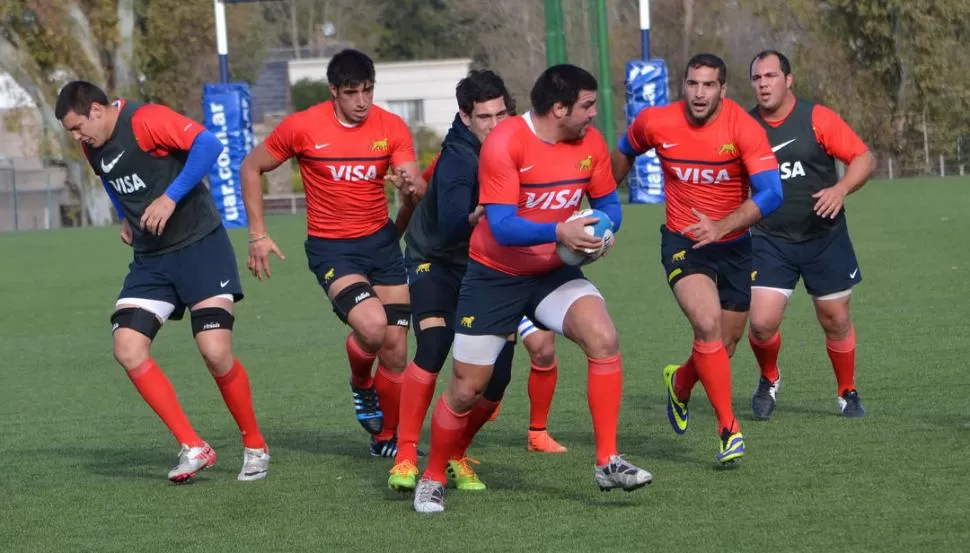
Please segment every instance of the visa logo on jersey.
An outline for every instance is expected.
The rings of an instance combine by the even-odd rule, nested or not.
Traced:
[[[527,192],[526,195],[525,207],[546,210],[555,210],[579,206],[582,200],[583,194],[583,189],[566,189],[555,192],[550,191],[539,193]]]
[[[692,167],[685,168],[674,166],[673,168],[679,180],[686,183],[701,184],[719,184],[730,180],[729,172],[725,169],[700,169]]]
[[[785,162],[780,164],[779,168],[781,179],[786,180],[791,178],[807,176],[805,170],[800,160],[793,162]]]
[[[338,181],[349,181],[354,182],[364,180],[372,180],[376,179],[378,174],[376,166],[372,165],[329,165],[327,166],[331,173],[333,180]]]
[[[145,182],[136,173],[133,174],[108,180],[109,184],[120,194],[131,194],[146,188]]]

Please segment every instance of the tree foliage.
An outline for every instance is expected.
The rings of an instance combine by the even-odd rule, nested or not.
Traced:
[[[145,99],[164,103],[197,119],[201,113],[201,84],[217,76],[212,5],[204,2],[186,2],[179,0],[3,0],[0,4],[0,69],[11,75],[38,108],[49,141],[42,144],[38,156],[61,159],[67,170],[67,184],[78,196],[87,220],[95,224],[104,224],[113,218],[110,201],[81,159],[80,149],[62,129],[53,112],[57,92],[66,81],[77,79],[88,80],[105,89],[111,96]],[[232,41],[238,59],[233,65],[238,77],[254,77],[258,68],[259,50],[265,43],[262,33],[252,32],[257,23],[251,16],[255,8],[239,5],[227,10]]]
[[[312,106],[330,99],[331,95],[327,82],[323,81],[304,78],[293,84],[290,88],[291,104],[293,111],[302,111]]]
[[[854,124],[870,145],[881,151],[910,160],[923,157],[924,138],[935,151],[952,149],[956,138],[970,122],[970,100],[965,92],[970,88],[970,74],[961,70],[970,60],[966,44],[970,29],[970,13],[966,0],[937,0],[933,2],[914,2],[906,0],[798,0],[786,2],[758,0],[758,13],[777,34],[794,36],[793,60],[796,76],[803,90],[814,92],[818,99],[832,105]],[[924,125],[931,129],[924,135]]]

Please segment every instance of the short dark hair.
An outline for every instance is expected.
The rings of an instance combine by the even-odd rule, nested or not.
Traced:
[[[570,111],[577,101],[581,90],[595,91],[599,88],[595,77],[587,71],[577,66],[569,64],[562,64],[549,67],[538,77],[531,91],[530,96],[533,111],[538,115],[544,115],[550,112],[556,103],[560,103],[567,107]]]
[[[474,104],[488,101],[500,97],[504,99],[507,109],[511,112],[513,108],[511,96],[504,83],[503,79],[497,74],[490,70],[471,70],[468,75],[459,82],[456,88],[456,96],[459,108],[463,113],[470,115],[474,108]]]
[[[791,64],[789,59],[782,53],[776,50],[768,49],[760,52],[753,57],[749,65],[749,76],[753,68],[755,62],[765,59],[771,56],[777,57],[783,75],[787,76],[791,74]]]
[[[375,79],[375,70],[373,60],[362,52],[355,49],[344,49],[334,55],[328,63],[327,72],[327,79],[329,84],[338,88],[344,86],[355,86],[368,82],[373,83]]]
[[[722,85],[726,84],[727,74],[727,68],[723,59],[716,55],[708,53],[701,53],[690,58],[686,65],[684,75],[685,80],[688,72],[691,68],[695,69],[705,67],[717,69],[718,75],[718,82]]]
[[[106,94],[101,88],[87,81],[71,81],[64,86],[58,94],[55,106],[55,116],[58,120],[62,120],[70,112],[86,117],[90,114],[91,106],[96,103],[107,106],[109,102]]]

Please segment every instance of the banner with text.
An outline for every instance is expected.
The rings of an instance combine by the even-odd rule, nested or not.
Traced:
[[[663,59],[652,59],[648,60],[632,60],[627,63],[625,81],[626,100],[625,109],[627,128],[631,125],[637,114],[644,108],[667,105],[669,100],[667,67]],[[629,177],[630,194],[629,203],[661,203],[665,201],[664,188],[664,180],[660,162],[654,149],[637,157]]]
[[[248,220],[242,199],[242,193],[239,169],[244,159],[253,146],[252,116],[251,97],[248,85],[244,81],[224,84],[205,84],[203,92],[203,105],[204,123],[207,129],[215,134],[224,145],[224,149],[209,174],[210,191],[226,228],[247,227]]]

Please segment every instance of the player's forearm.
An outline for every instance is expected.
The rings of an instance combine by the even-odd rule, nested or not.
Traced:
[[[854,158],[849,164],[843,177],[835,186],[841,189],[845,195],[849,195],[860,189],[868,180],[875,169],[875,159],[871,152],[868,151]]]
[[[414,209],[408,200],[402,202],[395,219],[395,226],[400,237],[404,235],[409,224],[409,222],[413,214]]]
[[[165,194],[173,201],[177,203],[201,182],[206,175],[210,171],[225,148],[220,140],[212,133],[208,131],[203,131],[195,139],[188,153],[184,167],[166,189]]]
[[[718,222],[723,232],[723,237],[748,228],[762,219],[762,213],[758,206],[751,198],[743,202],[738,208]]]
[[[102,183],[108,196],[112,203],[115,209],[120,221],[125,221],[126,218],[123,205],[120,200],[120,199],[104,177],[99,177]]]
[[[631,157],[618,149],[612,152],[611,159],[612,170],[616,182],[619,183],[623,181],[632,169],[634,161],[634,157]]]
[[[618,193],[615,190],[604,197],[596,198],[590,198],[589,202],[591,208],[601,211],[609,217],[613,224],[612,232],[617,233],[622,223],[622,207]]]
[[[249,233],[253,235],[261,235],[266,234],[266,230],[264,218],[264,208],[261,173],[257,167],[252,166],[247,158],[243,163],[240,169],[240,176],[242,183],[242,193],[248,221]]]
[[[557,223],[539,223],[525,219],[516,215],[516,206],[509,204],[486,204],[485,209],[487,223],[496,241],[503,247],[528,246],[557,242],[556,230]]]

